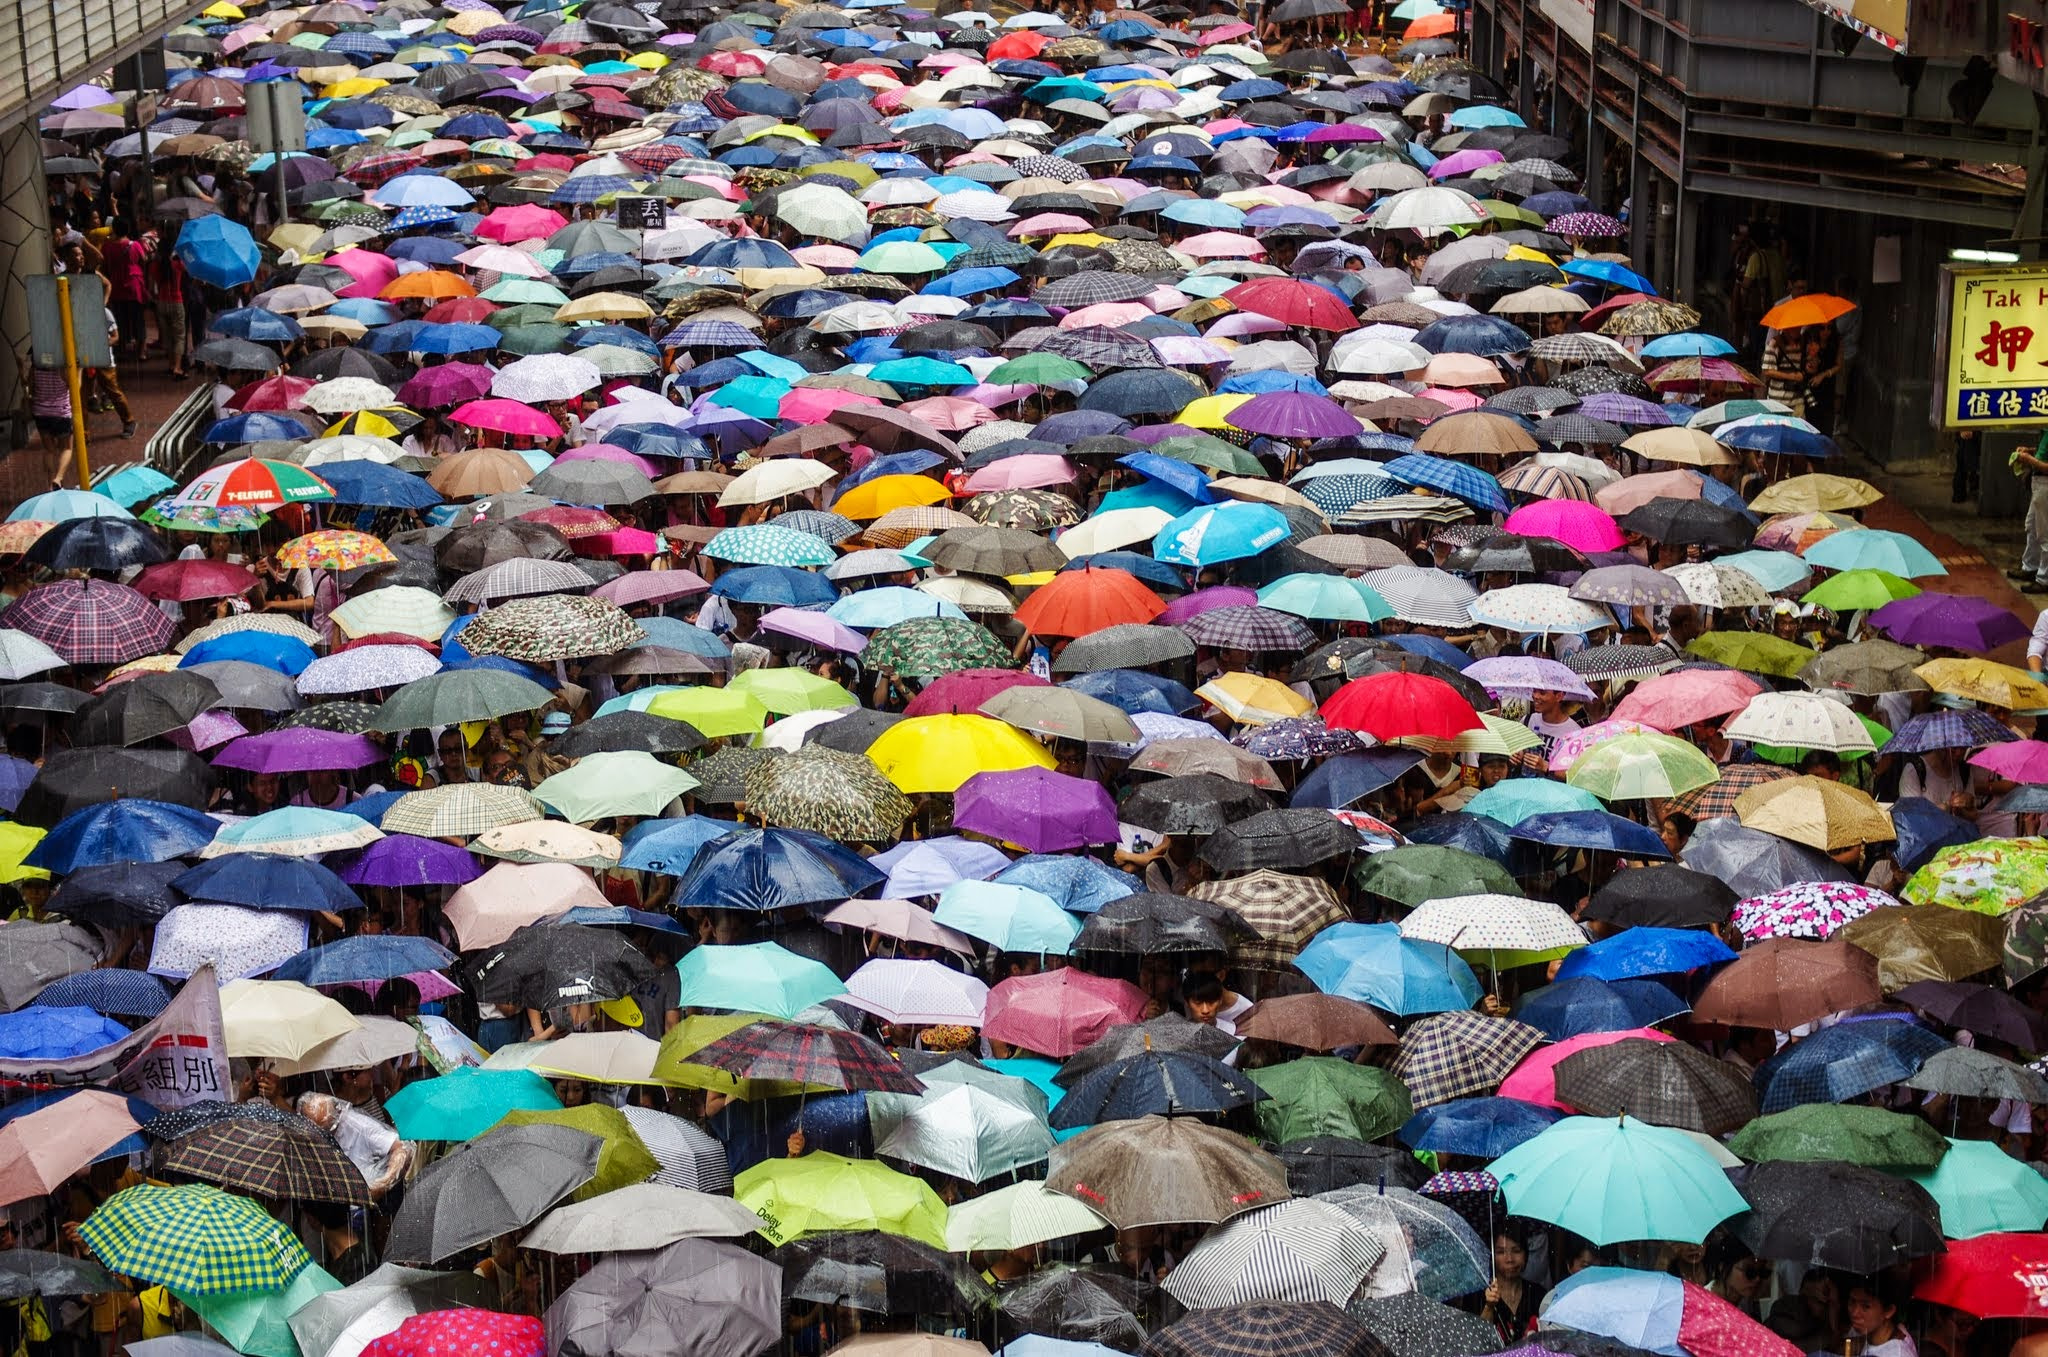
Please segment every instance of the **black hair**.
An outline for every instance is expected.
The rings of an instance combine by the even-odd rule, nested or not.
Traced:
[[[1190,972],[1184,980],[1182,990],[1184,1000],[1192,1002],[1197,1001],[1207,1003],[1220,1001],[1227,992],[1219,976],[1209,972]]]

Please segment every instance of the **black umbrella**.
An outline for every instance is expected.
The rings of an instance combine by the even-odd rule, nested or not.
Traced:
[[[323,380],[336,380],[347,377],[361,377],[394,387],[405,379],[400,369],[382,356],[351,347],[331,347],[316,350],[294,361],[290,370],[295,375]]]
[[[133,746],[186,727],[202,713],[220,705],[222,694],[213,681],[184,669],[140,674],[81,704],[69,723],[70,739],[75,746]]]
[[[428,1168],[410,1187],[393,1219],[385,1251],[386,1260],[429,1265],[532,1223],[567,1195],[595,1178],[603,1139],[568,1126],[540,1123],[502,1127],[484,1134]]]
[[[787,1299],[842,1305],[872,1313],[965,1316],[993,1302],[993,1291],[959,1256],[946,1253],[920,1241],[880,1231],[830,1231],[812,1234],[781,1246],[769,1256],[783,1268],[783,1294]]]
[[[1247,819],[1270,809],[1271,801],[1255,788],[1209,772],[1162,779],[1142,785],[1125,797],[1118,811],[1121,820],[1161,834],[1213,835],[1234,822]]]
[[[1268,1098],[1266,1092],[1240,1073],[1216,1060],[1186,1052],[1149,1051],[1107,1064],[1076,1081],[1050,1116],[1049,1123],[1055,1130],[1082,1128],[1108,1121],[1133,1119],[1149,1115],[1178,1115],[1220,1112]]]
[[[1192,657],[1195,648],[1185,633],[1177,628],[1125,622],[1071,641],[1054,662],[1054,673],[1064,675],[1118,668],[1144,668]]]
[[[85,691],[49,682],[31,681],[0,685],[0,709],[17,716],[23,713],[67,714],[74,711],[92,696]]]
[[[1354,1186],[1391,1187],[1416,1190],[1429,1180],[1429,1172],[1414,1155],[1401,1147],[1366,1143],[1340,1137],[1313,1137],[1284,1143],[1274,1151],[1287,1170],[1289,1186],[1296,1196],[1314,1195]]]
[[[443,569],[459,573],[470,573],[503,561],[523,558],[568,561],[574,557],[566,538],[545,525],[517,519],[478,523],[456,529],[441,540],[436,551],[437,564]]]
[[[1892,997],[1947,1025],[2003,1041],[2021,1050],[2031,1052],[2048,1050],[2048,1020],[2009,992],[1978,983],[1922,979],[1900,989]]]
[[[574,1003],[590,1003],[620,998],[656,977],[657,967],[615,931],[572,924],[543,923],[521,928],[502,944],[486,952],[468,969],[476,997],[484,1002],[509,1007],[545,1010]]]
[[[706,745],[706,739],[687,722],[636,711],[619,711],[595,718],[550,741],[546,751],[557,758],[574,759],[601,752],[644,752],[657,755],[690,753]]]
[[[1200,850],[1201,859],[1219,872],[1232,875],[1262,869],[1297,871],[1359,851],[1362,845],[1358,832],[1321,809],[1270,809],[1241,820],[1235,820],[1211,836]]]
[[[1626,530],[1666,545],[1697,545],[1737,549],[1749,545],[1756,526],[1738,510],[1703,500],[1659,499],[1645,503],[1620,518],[1618,524]]]
[[[1151,1051],[1190,1053],[1219,1060],[1238,1046],[1238,1039],[1212,1025],[1194,1022],[1171,1010],[1152,1020],[1112,1026],[1097,1040],[1068,1059],[1053,1076],[1054,1083],[1066,1088],[1082,1077],[1113,1062]]]
[[[1761,1257],[1790,1260],[1867,1275],[1912,1259],[1944,1251],[1939,1206],[1921,1185],[1862,1166],[1839,1162],[1771,1161],[1751,1167],[1741,1187],[1752,1208],[1737,1224],[1738,1236]]]
[[[212,769],[191,752],[175,749],[128,749],[98,746],[61,750],[49,756],[25,792],[14,817],[23,823],[49,829],[73,812],[120,798],[164,801],[204,811],[213,783]]]
[[[1662,864],[1619,871],[1591,897],[1582,915],[1585,920],[1607,922],[1622,928],[1638,926],[1681,928],[1699,928],[1727,922],[1739,895],[1717,878],[1683,866]]]
[[[113,572],[162,562],[169,558],[169,551],[159,536],[143,524],[130,519],[100,516],[67,520],[46,531],[29,546],[23,559],[56,571],[93,570]]]
[[[1359,1321],[1326,1301],[1303,1303],[1262,1302],[1198,1310],[1150,1337],[1142,1349],[1143,1357],[1393,1357],[1393,1349],[1369,1332]]]
[[[1108,902],[1086,920],[1071,949],[1076,952],[1101,952],[1128,955],[1182,954],[1208,952],[1227,953],[1236,941],[1257,936],[1234,911],[1220,905],[1190,897],[1140,892]]]
[[[1014,1330],[1075,1342],[1097,1343],[1134,1353],[1146,1340],[1146,1326],[1139,1317],[1153,1301],[1152,1285],[1120,1273],[1057,1266],[1042,1269],[1001,1294],[998,1311]]]
[[[268,372],[277,368],[282,360],[275,350],[257,343],[236,338],[218,338],[206,341],[194,349],[192,356],[195,361],[230,371]],[[352,350],[326,350],[322,352],[356,352]]]
[[[86,924],[112,928],[152,925],[185,900],[170,888],[170,881],[186,869],[180,861],[89,866],[69,874],[49,897],[46,912]]]
[[[803,743],[820,745],[846,753],[864,754],[882,733],[905,718],[900,714],[861,708],[823,724],[812,727],[804,732]]]
[[[1734,1067],[1684,1043],[1630,1038],[1577,1051],[1556,1064],[1554,1071],[1559,1101],[1592,1116],[1631,1116],[1653,1124],[1718,1135],[1736,1130],[1758,1116],[1757,1096],[1747,1079]]]
[[[13,1300],[33,1296],[57,1297],[102,1294],[120,1288],[114,1276],[93,1261],[49,1252],[18,1248],[0,1251],[0,1300]]]
[[[1584,555],[1561,541],[1545,537],[1532,537],[1511,533],[1499,533],[1480,542],[1459,548],[1445,562],[1445,570],[1474,574],[1499,573],[1538,573],[1584,571],[1591,564]]]
[[[1383,1297],[1358,1297],[1347,1306],[1347,1312],[1364,1324],[1368,1331],[1402,1357],[1466,1357],[1500,1351],[1499,1335],[1491,1323],[1474,1314],[1460,1310],[1417,1292],[1411,1291]]]

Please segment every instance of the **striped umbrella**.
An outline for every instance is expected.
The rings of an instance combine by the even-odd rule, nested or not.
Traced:
[[[683,1119],[650,1109],[628,1104],[619,1109],[659,1165],[653,1181],[683,1188],[724,1195],[731,1192],[731,1175],[724,1146],[702,1129]]]
[[[1382,1259],[1386,1249],[1353,1217],[1327,1203],[1305,1198],[1282,1202],[1235,1218],[1209,1233],[1170,1274],[1164,1288],[1185,1306],[1198,1310],[1263,1301],[1340,1303],[1349,1300]]]

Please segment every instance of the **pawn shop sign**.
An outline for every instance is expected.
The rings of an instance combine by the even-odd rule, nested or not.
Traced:
[[[2023,265],[1994,269],[1953,271],[1945,348],[1946,380],[1943,403],[1943,426],[1949,429],[2048,427],[2048,265]]]

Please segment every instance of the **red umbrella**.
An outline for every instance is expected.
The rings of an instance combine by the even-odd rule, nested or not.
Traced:
[[[1338,332],[1356,329],[1360,322],[1348,303],[1330,289],[1294,278],[1268,275],[1249,280],[1230,289],[1222,296],[1238,309],[1269,317],[1289,325]]]
[[[1393,671],[1350,680],[1326,701],[1320,709],[1327,726],[1362,731],[1384,742],[1408,736],[1425,736],[1448,739],[1483,726],[1472,705],[1442,679],[1405,671]]]
[[[286,411],[300,408],[305,396],[317,384],[310,379],[278,375],[264,378],[239,389],[229,398],[229,408],[245,411]]]
[[[395,1330],[371,1341],[363,1350],[363,1357],[545,1357],[547,1347],[544,1323],[537,1318],[477,1309],[450,1309],[417,1314],[405,1319]]]
[[[985,1036],[1039,1054],[1062,1060],[1096,1041],[1112,1026],[1138,1021],[1147,1006],[1147,995],[1129,982],[1087,974],[1067,966],[1035,975],[1013,977],[1000,982],[988,994],[983,1029]]]
[[[1597,331],[1602,324],[1616,312],[1630,305],[1655,299],[1641,292],[1628,292],[1617,295],[1583,313],[1579,318],[1581,328],[1588,331]]]
[[[1949,1240],[1947,1251],[1931,1260],[1932,1268],[1915,1289],[1916,1297],[1985,1318],[2048,1319],[2048,1235],[2036,1233],[1991,1233],[1967,1239]]]
[[[905,717],[977,713],[982,704],[1009,688],[1020,686],[1051,686],[1048,681],[1026,671],[991,669],[965,669],[941,676],[925,687],[905,708]]]
[[[421,319],[430,323],[482,323],[499,308],[497,304],[478,297],[458,297],[441,301],[429,309]]]
[[[1050,637],[1081,637],[1118,624],[1149,624],[1165,610],[1167,604],[1133,575],[1121,570],[1089,567],[1078,571],[1061,571],[1017,606],[1016,618],[1031,634]]]
[[[259,584],[257,577],[243,566],[227,562],[200,559],[168,561],[149,566],[136,578],[132,587],[147,598],[180,602],[232,597],[243,593]]]
[[[991,60],[1011,58],[1018,59],[1032,59],[1052,41],[1043,34],[1028,30],[1009,33],[995,40],[987,50],[987,57]]]

